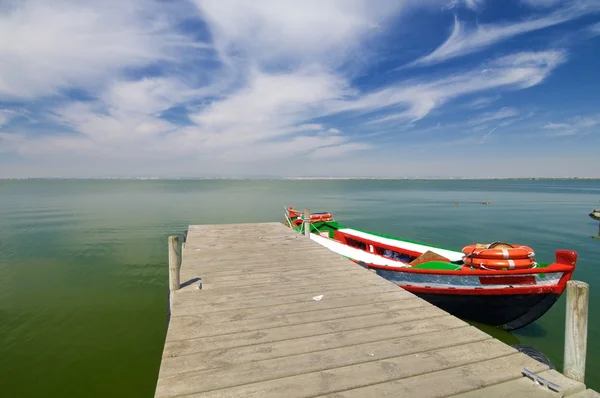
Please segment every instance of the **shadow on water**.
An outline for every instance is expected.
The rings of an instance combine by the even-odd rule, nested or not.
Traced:
[[[521,329],[510,331],[505,330],[492,326],[464,319],[462,320],[464,321],[497,339],[509,345],[522,344],[520,337],[530,337],[541,338],[547,336],[547,330],[537,323],[533,323]]]
[[[542,338],[547,336],[548,334],[546,329],[542,327],[539,323],[533,323],[520,329],[512,331],[511,333],[517,336],[521,337]]]

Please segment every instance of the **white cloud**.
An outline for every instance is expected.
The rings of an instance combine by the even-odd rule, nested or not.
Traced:
[[[542,128],[551,130],[560,129],[571,128],[571,125],[566,123],[552,123],[552,122],[547,124]]]
[[[485,73],[478,69],[432,81],[409,85],[400,84],[364,96],[352,101],[336,102],[333,108],[339,111],[347,111],[351,110],[360,111],[377,110],[386,108],[392,113],[374,121],[379,122],[385,122],[401,120],[409,120],[413,121],[423,118],[436,107],[450,100],[461,96],[498,88],[521,89],[531,87],[540,83],[559,65],[565,61],[566,55],[559,51],[543,51],[539,52],[522,52],[499,58],[485,65]]]
[[[7,123],[13,116],[14,112],[10,110],[6,109],[0,109],[0,127],[1,127]]]
[[[450,9],[458,7],[462,5],[463,5],[467,8],[473,10],[477,10],[481,8],[485,1],[483,0],[452,0],[448,6]]]
[[[453,58],[462,56],[483,50],[498,42],[520,35],[552,26],[577,18],[588,13],[600,10],[600,2],[577,3],[540,18],[517,22],[500,24],[481,24],[473,28],[467,28],[456,16],[452,33],[445,42],[429,54],[412,62],[408,66],[429,65],[440,63]]]
[[[372,146],[368,144],[364,143],[342,143],[342,144],[330,146],[323,146],[318,148],[311,153],[310,157],[318,159],[327,158],[333,158],[342,156],[354,152],[368,150],[372,148]]]
[[[307,130],[306,121],[321,113],[322,104],[327,101],[339,98],[349,91],[345,80],[325,71],[308,69],[292,73],[268,74],[257,71],[252,73],[247,87],[220,101],[216,101],[189,116],[198,126],[196,136],[204,147],[226,147],[233,144],[251,143],[283,136]],[[309,124],[310,129],[314,131],[320,126]]]
[[[176,5],[171,5],[155,0],[132,0],[128,1],[108,0],[100,2],[89,0],[13,0],[0,8],[0,97],[29,98],[56,94],[59,90],[74,87],[97,88],[107,79],[126,68],[140,67],[160,61],[175,61],[193,49],[192,42],[176,32],[174,13],[181,12]]]
[[[479,97],[467,103],[466,105],[471,108],[476,109],[480,109],[486,107],[490,105],[494,102],[500,99],[500,98],[499,94],[495,96]]]
[[[595,115],[593,116],[577,116],[570,118],[565,122],[550,122],[544,125],[542,129],[549,130],[548,135],[555,136],[567,136],[590,133],[590,129],[600,124],[600,116]]]
[[[218,52],[225,60],[238,62],[242,59],[250,63],[257,62],[261,65],[280,62],[318,62],[322,64],[334,65],[346,59],[357,50],[364,39],[385,30],[386,22],[409,7],[443,3],[441,0],[379,0],[375,6],[368,0],[332,0],[328,1],[312,0],[297,1],[287,0],[244,0],[236,1],[235,6],[230,3],[219,0],[194,0],[208,23]]]
[[[521,0],[522,3],[529,6],[537,8],[546,8],[554,6],[560,3],[562,1],[560,0]]]
[[[593,34],[591,35],[600,35],[600,22],[594,24],[589,27],[589,31]]]

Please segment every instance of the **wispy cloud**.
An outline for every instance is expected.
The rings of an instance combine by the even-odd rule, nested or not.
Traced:
[[[466,106],[475,109],[480,109],[488,106],[500,99],[500,95],[495,95],[497,96],[493,96],[479,97],[467,103]]]
[[[177,21],[182,12],[182,2],[167,3],[157,0],[134,0],[128,1],[108,0],[101,3],[87,0],[19,0],[0,7],[0,98],[30,98],[57,94],[61,90],[76,87],[94,89],[98,88],[115,74],[128,68],[142,67],[160,62],[176,62],[182,57],[189,57],[195,50],[204,48],[203,43],[194,42],[178,32]]]
[[[431,53],[412,62],[408,66],[421,66],[437,64],[454,58],[474,53],[489,47],[494,44],[513,37],[559,24],[582,16],[588,13],[600,10],[600,3],[584,2],[571,5],[556,11],[544,17],[517,22],[498,24],[480,24],[473,28],[469,28],[456,17],[455,18],[453,31],[445,42]]]
[[[565,122],[550,122],[544,125],[542,129],[549,130],[547,135],[554,136],[569,136],[589,133],[590,129],[600,124],[600,116],[596,115],[591,116],[576,116],[569,119]]]
[[[560,3],[562,1],[560,0],[521,0],[521,4],[522,3],[529,6],[537,8],[546,8],[554,6]]]
[[[483,124],[492,121],[516,117],[520,115],[519,111],[514,108],[508,107],[504,107],[495,112],[488,112],[483,114],[476,118],[469,121],[469,124],[472,125]]]
[[[490,136],[497,128],[493,128],[484,135],[481,139],[480,143],[482,144],[486,143],[485,142]]]
[[[340,111],[349,110],[378,110],[386,107],[390,110],[389,115],[377,119],[373,122],[386,122],[398,120],[409,120],[413,121],[423,118],[436,107],[441,105],[450,100],[461,96],[498,88],[515,89],[522,89],[534,86],[541,82],[559,65],[565,61],[566,55],[559,51],[544,51],[540,52],[524,52],[502,57],[488,63],[483,67],[464,73],[451,76],[442,79],[410,85],[399,85],[366,95],[355,101],[346,101],[336,104]]]
[[[592,25],[588,28],[590,32],[594,35],[600,35],[600,22],[599,22]]]
[[[6,124],[9,120],[14,114],[14,112],[10,110],[2,109],[0,109],[0,127],[1,127]]]
[[[381,32],[386,22],[408,8],[440,2],[429,0],[421,3],[417,0],[378,0],[376,8],[367,0],[328,1],[308,0],[300,2],[273,0],[263,0],[259,2],[248,0],[236,1],[235,6],[219,0],[193,0],[209,25],[215,47],[223,60],[230,62],[238,62],[243,60],[251,64],[271,65],[283,62],[291,63],[298,62],[317,62],[322,65],[334,66],[343,61],[360,47],[361,42],[367,37]]]
[[[485,2],[485,0],[451,0],[447,7],[450,9],[456,8],[462,6],[472,10],[476,10],[480,9]]]

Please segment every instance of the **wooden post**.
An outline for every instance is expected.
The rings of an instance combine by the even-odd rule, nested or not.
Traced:
[[[169,290],[173,292],[180,289],[180,262],[179,236],[169,236],[168,241],[169,257]]]
[[[589,285],[585,282],[570,280],[567,284],[566,320],[565,329],[564,363],[563,370],[564,375],[572,379],[583,383],[585,378],[586,355],[587,345],[588,314],[589,292]]]
[[[304,211],[303,215],[304,221],[304,235],[310,238],[310,212],[309,208],[306,208]]]

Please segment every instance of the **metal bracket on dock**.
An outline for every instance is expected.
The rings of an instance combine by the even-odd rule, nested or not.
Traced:
[[[545,379],[526,368],[523,368],[522,375],[529,378],[533,381],[538,384],[546,387],[552,391],[559,393],[561,397],[564,395],[560,386]]]

